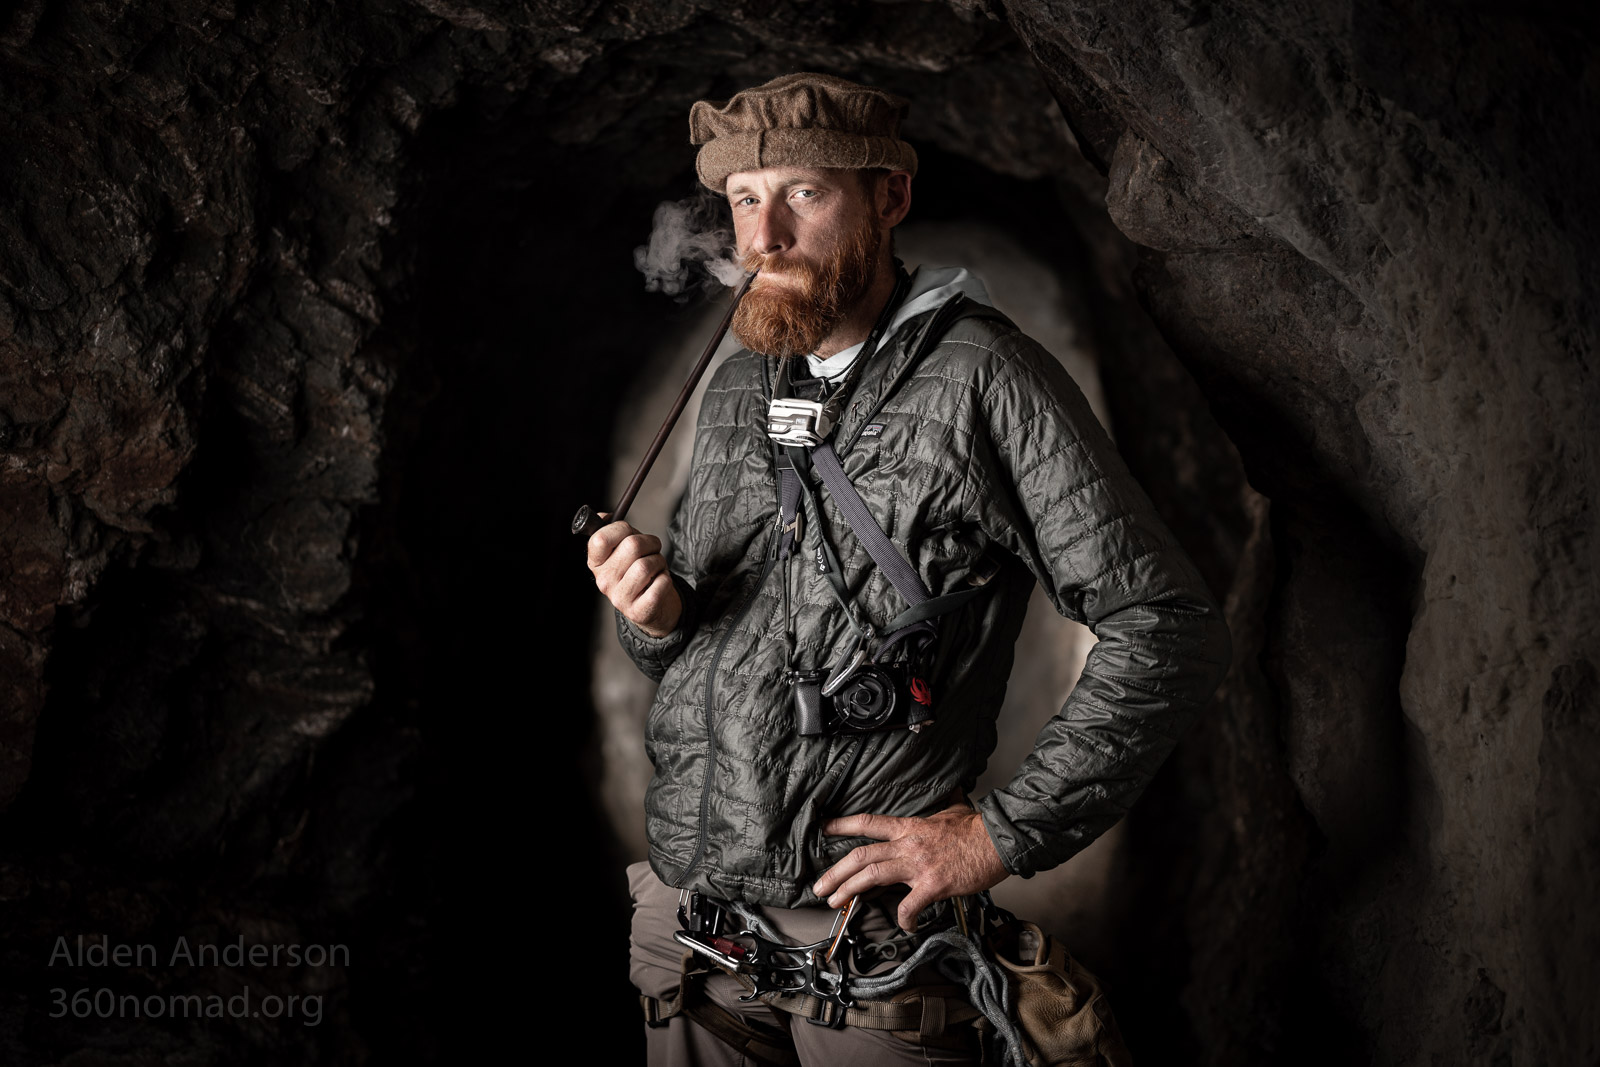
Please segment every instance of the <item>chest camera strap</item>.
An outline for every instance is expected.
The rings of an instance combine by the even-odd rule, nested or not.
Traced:
[[[938,637],[937,618],[965,605],[986,590],[984,582],[934,597],[914,567],[884,531],[845,472],[833,442],[838,413],[867,360],[871,359],[895,301],[891,302],[847,376],[845,385],[829,400],[830,417],[808,424],[812,432],[800,436],[791,420],[777,413],[769,421],[779,481],[779,559],[787,561],[800,543],[806,523],[817,528],[816,565],[858,637],[852,650],[829,671],[791,672],[802,736],[829,732],[829,723],[850,722],[856,730],[903,724],[918,732],[933,719],[933,694],[924,669]],[[869,556],[908,606],[879,630],[853,606],[837,554],[822,533],[817,519],[821,508],[809,473],[814,470]],[[897,374],[901,381],[962,317],[994,313],[990,308],[958,296],[939,307],[916,342],[916,348]],[[899,683],[879,667],[895,647],[910,655]],[[905,684],[910,700],[901,702],[906,711],[892,715],[880,709],[894,707],[898,698],[888,692]],[[788,388],[787,374],[779,372],[774,392]],[[827,713],[824,698],[833,700],[833,714]],[[863,426],[876,414],[876,408],[860,421]]]

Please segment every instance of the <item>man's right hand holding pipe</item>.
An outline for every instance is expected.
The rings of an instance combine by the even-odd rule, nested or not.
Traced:
[[[625,521],[611,522],[593,534],[587,542],[587,562],[599,589],[619,612],[652,637],[665,637],[676,628],[683,610],[683,603],[671,579],[658,537],[637,531]]]

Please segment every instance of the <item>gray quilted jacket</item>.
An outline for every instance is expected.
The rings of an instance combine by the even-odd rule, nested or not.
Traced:
[[[974,303],[918,361],[910,360],[936,315],[930,310],[907,321],[867,364],[833,440],[846,472],[883,529],[912,563],[933,595],[959,590],[989,571],[986,592],[944,618],[932,681],[937,720],[919,734],[903,729],[834,737],[800,737],[788,699],[781,583],[788,581],[799,668],[827,668],[849,651],[852,633],[824,579],[810,563],[819,530],[804,527],[802,550],[785,564],[774,560],[778,498],[773,456],[763,428],[772,385],[772,361],[741,351],[712,376],[699,418],[688,487],[669,528],[669,562],[687,609],[678,629],[653,639],[618,615],[618,637],[636,664],[660,684],[644,730],[654,774],[645,800],[650,860],[665,883],[785,908],[815,903],[811,881],[863,839],[826,837],[820,828],[830,816],[858,813],[916,816],[937,811],[952,788],[971,789],[991,753],[1016,639],[1035,580],[1062,614],[1087,624],[1097,636],[1079,682],[1008,785],[975,801],[1006,869],[1024,876],[1064,862],[1125,814],[1217,685],[1230,658],[1230,641],[1215,602],[1058,362],[994,310]],[[823,531],[841,559],[853,600],[880,627],[906,607],[820,486]],[[857,436],[868,422],[883,427],[876,436]]]

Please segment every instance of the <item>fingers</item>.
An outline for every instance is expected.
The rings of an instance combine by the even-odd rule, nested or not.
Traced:
[[[842,882],[826,899],[830,907],[838,908],[844,906],[850,898],[878,887],[900,884],[915,885],[920,881],[916,866],[905,857],[896,856],[865,865],[853,875]]]
[[[853,849],[814,883],[813,892],[836,908],[857,895],[879,886],[903,884],[910,889],[897,911],[897,922],[904,930],[914,930],[918,913],[935,901],[988,889],[1008,876],[979,815],[963,805],[923,818],[854,815],[832,820],[824,827],[827,833],[880,837],[879,841]]]
[[[950,894],[939,895],[919,886],[914,886],[897,908],[896,921],[899,927],[908,932],[914,932],[917,925],[917,917],[926,907]]]
[[[658,537],[638,532],[626,522],[615,522],[602,527],[587,541],[587,562],[598,588],[623,615],[653,637],[663,637],[673,630],[681,616],[682,604],[661,551],[662,543]]]
[[[634,614],[641,619],[655,620],[671,613],[671,605],[679,604],[677,592],[673,585],[670,573],[663,563],[649,584],[633,601]]]
[[[624,573],[635,559],[661,552],[661,541],[655,536],[638,532],[626,522],[609,523],[592,535],[587,543],[587,563],[599,582],[603,574],[613,582]]]
[[[634,558],[620,578],[615,581],[608,593],[614,603],[642,606],[637,603],[667,571],[666,559],[657,552]]]
[[[666,568],[659,538],[638,532],[624,522],[610,524],[594,534],[588,543],[588,564],[598,587],[619,609],[625,609],[639,595],[643,593]]]
[[[826,834],[842,836],[863,836],[883,840],[890,840],[904,833],[914,820],[889,816],[866,814],[857,814],[829,820],[822,828]]]
[[[588,565],[592,571],[605,562],[615,548],[625,537],[634,532],[632,527],[625,522],[614,522],[603,526],[589,537],[586,545]]]
[[[894,854],[885,844],[858,846],[830,869],[814,884],[813,891],[818,897],[829,896],[831,905],[837,907],[851,895],[839,888],[844,881],[859,873],[863,868]],[[884,843],[915,827],[915,820],[868,814],[857,814],[830,820],[823,826],[824,832],[831,835],[873,837]],[[886,870],[880,868],[874,870],[862,884],[864,888],[895,883],[900,877],[889,877]],[[887,878],[887,881],[873,881],[872,878]]]
[[[841,908],[850,898],[877,887],[904,884],[912,891],[898,910],[897,920],[902,929],[912,930],[918,913],[931,902],[953,895],[952,872],[940,860],[918,845],[902,839],[861,846],[853,850],[826,872],[813,887],[814,894],[825,899],[830,907]]]
[[[826,871],[814,884],[813,891],[818,897],[827,897],[831,906],[839,906],[833,901],[837,898],[847,900],[849,894],[842,894],[839,889],[845,882],[870,867],[875,867],[894,856],[895,852],[889,842],[857,847]],[[871,877],[887,874],[886,870],[878,869],[873,871]],[[896,879],[886,882],[867,882],[866,887],[878,884],[892,884]]]

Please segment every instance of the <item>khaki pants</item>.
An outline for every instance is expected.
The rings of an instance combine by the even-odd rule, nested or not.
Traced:
[[[849,1027],[837,1030],[813,1024],[758,1002],[740,1002],[737,997],[747,990],[730,976],[716,971],[701,981],[709,1000],[748,1021],[787,1032],[803,1067],[875,1067],[879,1065],[978,1065],[979,1059],[975,1037],[970,1053],[923,1047],[886,1031]],[[679,984],[683,948],[671,939],[679,924],[676,917],[679,893],[659,880],[645,861],[626,869],[634,908],[630,941],[630,979],[642,994],[660,999],[672,994]],[[652,1067],[737,1067],[753,1062],[681,1014],[663,1027],[646,1028],[648,1061]],[[812,943],[827,936],[836,914],[825,906],[790,910],[763,908],[763,915],[787,937],[798,943]],[[892,921],[876,907],[867,909],[853,928],[868,939],[892,933]],[[929,968],[926,984],[948,984]]]

